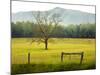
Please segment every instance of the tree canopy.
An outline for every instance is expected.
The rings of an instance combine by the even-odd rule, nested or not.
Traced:
[[[88,24],[73,25],[74,24],[70,25],[65,25],[67,26],[63,25],[59,25],[54,29],[52,33],[49,37],[56,38],[95,38],[96,32],[96,25],[94,24],[86,23]],[[41,34],[39,30],[38,29],[38,25],[31,22],[27,22],[29,21],[25,22],[19,22],[13,23],[12,21],[11,26],[11,36],[14,37],[41,37]],[[43,25],[47,27],[45,28],[49,28],[49,27],[48,25]],[[53,27],[53,25],[50,26],[51,28],[50,29],[54,28]]]

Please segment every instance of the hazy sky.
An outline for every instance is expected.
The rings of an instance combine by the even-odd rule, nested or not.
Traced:
[[[56,7],[61,7],[62,8],[69,9],[78,10],[91,13],[95,13],[95,7],[93,6],[87,6],[73,5],[67,5],[59,4],[55,4],[41,3],[27,2],[26,2],[12,1],[12,12],[14,13],[24,11],[43,11],[52,9]],[[80,2],[80,4],[81,4],[81,3]]]

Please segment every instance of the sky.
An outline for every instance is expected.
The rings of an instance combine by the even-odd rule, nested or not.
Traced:
[[[49,10],[55,8],[55,7],[61,7],[61,8],[65,8],[65,9],[73,9],[73,10],[79,10],[84,12],[95,13],[95,7],[94,6],[83,6],[83,5],[67,5],[67,4],[65,5],[65,4],[49,4],[49,3],[20,2],[20,1],[12,1],[12,13],[16,13],[16,12],[23,12],[23,11],[46,11],[46,10]],[[64,3],[64,2],[61,2],[61,3]],[[80,4],[83,4],[80,2]],[[40,0],[41,2],[42,0]],[[55,2],[57,2],[57,0]],[[58,0],[58,2],[60,1]],[[89,4],[88,1],[87,2]],[[73,3],[76,4],[76,3]],[[45,0],[44,1],[45,1]],[[72,1],[72,0],[71,0]],[[81,0],[80,0],[81,1]],[[86,0],[85,0],[86,1]],[[90,1],[90,0],[89,0]],[[84,2],[83,3],[84,3]],[[79,4],[79,3],[78,4]]]

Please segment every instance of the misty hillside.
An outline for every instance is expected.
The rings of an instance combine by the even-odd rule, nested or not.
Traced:
[[[47,11],[50,13],[50,14],[59,13],[61,16],[62,14],[62,23],[65,24],[75,24],[88,23],[95,23],[95,14],[84,12],[76,10],[68,9],[66,9],[57,7],[55,8]],[[23,21],[33,21],[34,19],[33,14],[36,14],[38,12],[36,11],[26,11],[28,12],[24,12],[12,13],[12,22]],[[45,13],[46,11],[41,11],[41,13]]]

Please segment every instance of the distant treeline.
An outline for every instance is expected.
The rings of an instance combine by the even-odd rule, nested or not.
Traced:
[[[52,34],[49,36],[51,37],[66,38],[95,38],[96,30],[96,26],[97,25],[88,23],[86,24],[72,25],[68,25],[64,26],[66,25],[62,25],[56,26],[56,27]],[[19,22],[13,23],[12,21],[11,26],[11,36],[14,37],[41,37],[38,35],[42,33],[38,31],[39,28],[37,27],[39,26],[31,22]]]

